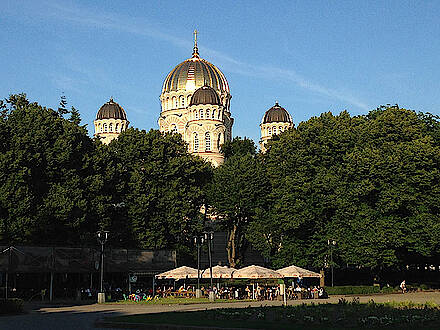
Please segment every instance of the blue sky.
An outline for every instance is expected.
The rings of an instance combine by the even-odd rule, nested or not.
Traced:
[[[77,108],[92,135],[94,117],[100,106],[113,96],[124,108],[132,125],[142,129],[158,128],[157,121],[160,110],[159,97],[163,81],[170,70],[192,55],[193,29],[199,30],[199,44],[200,56],[220,67],[229,82],[232,96],[231,111],[235,121],[232,135],[247,136],[258,142],[260,119],[276,100],[290,112],[296,124],[326,111],[338,113],[346,108],[352,115],[364,114],[382,104],[397,103],[403,107],[440,115],[440,23],[440,1],[434,1],[206,1],[39,1],[1,0],[0,13],[0,74],[0,98],[13,93],[25,92],[31,100],[56,109],[61,93],[65,94],[69,103]]]

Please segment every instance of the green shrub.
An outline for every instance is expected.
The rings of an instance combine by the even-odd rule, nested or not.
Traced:
[[[340,295],[359,294],[368,294],[379,293],[380,291],[380,287],[376,286],[337,286],[333,287],[327,287],[325,288],[328,294],[331,295]]]
[[[21,313],[23,310],[23,303],[24,303],[22,299],[13,298],[11,299],[0,299],[0,314],[14,314]]]
[[[381,292],[387,294],[397,292],[399,292],[399,288],[398,287],[396,288],[390,286],[388,287],[383,287],[381,290]]]

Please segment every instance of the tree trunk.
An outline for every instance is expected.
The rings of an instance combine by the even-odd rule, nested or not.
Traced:
[[[241,261],[241,246],[240,231],[237,225],[233,225],[232,227],[228,232],[227,252],[229,265],[235,268]]]

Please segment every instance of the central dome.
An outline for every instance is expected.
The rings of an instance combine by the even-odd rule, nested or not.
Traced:
[[[192,58],[186,60],[175,67],[167,76],[163,84],[162,93],[177,91],[194,91],[199,88],[205,86],[211,87],[221,94],[225,92],[229,94],[230,92],[228,83],[223,73],[213,64],[199,57],[197,49],[195,49]]]

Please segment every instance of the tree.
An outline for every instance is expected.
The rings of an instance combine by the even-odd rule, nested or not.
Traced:
[[[87,187],[85,179],[90,170],[87,161],[93,151],[93,144],[85,129],[60,117],[56,111],[29,102],[24,94],[10,96],[6,101],[1,123],[2,148],[0,156],[0,204],[1,214],[0,234],[3,241],[10,243],[57,244],[78,244],[81,236],[81,229],[87,220],[88,209]]]
[[[238,137],[234,137],[232,141],[228,141],[224,143],[221,147],[221,151],[225,157],[227,159],[235,155],[244,155],[249,154],[252,156],[256,156],[256,147],[254,143],[251,139]]]
[[[247,139],[236,138],[229,144],[227,144],[225,150],[229,150],[230,155],[226,160],[224,164],[215,169],[212,183],[209,187],[208,192],[208,199],[211,210],[217,218],[221,225],[227,232],[228,237],[227,246],[228,260],[231,267],[235,267],[239,265],[243,262],[243,258],[247,243],[245,235],[248,227],[259,213],[260,215],[266,204],[265,197],[267,193],[268,183],[262,166],[255,157],[255,146],[251,145]]]
[[[97,162],[97,168],[95,181],[103,193],[96,192],[101,200],[97,203],[103,227],[109,228],[118,235],[126,235],[120,241],[137,247],[152,249],[175,248],[182,254],[187,254],[192,243],[192,235],[200,229],[202,217],[199,211],[205,199],[202,188],[211,177],[211,166],[200,158],[189,154],[186,146],[179,135],[173,134],[163,134],[156,130],[147,131],[130,128],[107,146],[103,145],[101,149],[101,161]],[[114,205],[120,207],[115,213]]]
[[[335,239],[338,243],[334,255],[338,263],[375,269],[400,266],[423,260],[434,260],[439,254],[439,205],[440,200],[439,169],[440,160],[438,135],[440,124],[435,118],[396,107],[377,109],[364,116],[351,117],[346,111],[337,116],[327,112],[317,118],[313,118],[280,136],[280,140],[270,142],[270,148],[263,158],[272,187],[272,199],[271,215],[250,227],[250,235],[258,248],[271,259],[273,266],[283,266],[293,263],[303,266],[321,267],[326,263],[327,248],[326,239]]]

